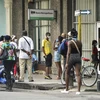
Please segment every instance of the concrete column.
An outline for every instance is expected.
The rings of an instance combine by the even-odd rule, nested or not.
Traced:
[[[6,9],[6,34],[8,35],[12,35],[12,0],[4,0],[4,5]]]

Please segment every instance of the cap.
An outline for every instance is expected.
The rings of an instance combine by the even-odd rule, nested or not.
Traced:
[[[70,30],[67,34],[69,38],[70,37],[73,35],[71,35],[71,31]]]
[[[13,35],[11,36],[11,40],[13,40],[17,37],[14,35]]]

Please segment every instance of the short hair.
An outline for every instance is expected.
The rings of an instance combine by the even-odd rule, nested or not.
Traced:
[[[73,29],[72,27],[71,32],[72,37],[78,38],[77,37],[78,33],[74,27]]]
[[[24,30],[22,31],[22,35],[27,36],[27,32],[28,31]]]
[[[93,46],[96,42],[97,44],[97,40],[93,40],[92,43]]]
[[[47,35],[51,36],[50,32],[46,32],[46,37]]]
[[[9,35],[7,35],[3,38],[8,41],[12,39],[11,38]]]
[[[0,38],[0,41],[3,41],[5,36],[2,35]]]
[[[62,36],[58,36],[58,39],[61,43],[63,39],[63,37]]]

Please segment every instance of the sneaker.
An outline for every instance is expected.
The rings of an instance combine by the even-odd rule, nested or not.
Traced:
[[[13,91],[11,87],[6,87],[6,91],[10,92],[14,92]]]
[[[53,79],[49,76],[45,76],[45,79]]]
[[[53,79],[49,76],[47,76],[51,79]]]
[[[58,76],[55,78],[58,80],[62,79]]]
[[[68,92],[65,88],[62,92],[61,90],[61,93],[69,93],[69,90]]]
[[[76,92],[76,95],[80,95],[80,92]]]

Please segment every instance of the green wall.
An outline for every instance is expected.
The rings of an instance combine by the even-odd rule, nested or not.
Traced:
[[[4,5],[4,0],[0,0],[0,36],[3,35],[7,34],[6,33],[6,13]]]

